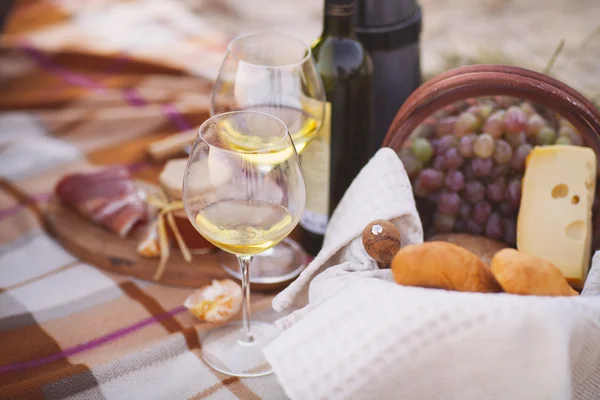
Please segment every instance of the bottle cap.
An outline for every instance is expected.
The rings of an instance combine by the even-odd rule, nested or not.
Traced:
[[[418,41],[421,30],[421,10],[416,0],[356,0],[356,11],[353,19],[356,32],[363,43],[369,50],[398,48]]]

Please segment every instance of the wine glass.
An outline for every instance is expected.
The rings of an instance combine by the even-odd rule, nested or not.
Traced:
[[[306,198],[304,179],[299,159],[286,125],[280,120],[268,114],[252,111],[235,111],[217,115],[204,122],[199,129],[199,134],[191,150],[184,177],[182,199],[187,217],[198,232],[217,247],[238,257],[243,295],[243,318],[241,322],[233,322],[210,332],[202,343],[202,353],[204,360],[216,370],[230,375],[243,377],[266,375],[272,371],[261,350],[278,334],[277,328],[271,323],[250,320],[250,288],[249,275],[250,265],[254,256],[276,245],[290,233],[298,222],[304,209]]]
[[[211,99],[211,115],[236,110],[250,110],[264,112],[281,119],[287,126],[298,154],[300,154],[307,144],[317,133],[324,119],[325,107],[325,92],[310,49],[304,42],[292,36],[276,32],[259,32],[239,36],[230,42],[220,68]],[[264,284],[281,283],[296,277],[306,265],[307,255],[297,243],[288,238],[279,244],[256,257],[250,278],[252,282]],[[225,271],[240,280],[236,259],[225,253],[220,253],[220,262]],[[265,163],[263,167],[268,168],[269,164]]]

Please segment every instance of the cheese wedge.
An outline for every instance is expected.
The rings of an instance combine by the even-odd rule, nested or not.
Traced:
[[[522,183],[522,195],[517,224],[517,247],[520,252],[545,259],[560,269],[573,287],[580,289],[583,285],[589,269],[590,261],[592,228],[592,207],[594,199],[596,180],[596,155],[590,148],[574,146],[557,145],[555,146],[535,147],[527,159],[526,168]]]

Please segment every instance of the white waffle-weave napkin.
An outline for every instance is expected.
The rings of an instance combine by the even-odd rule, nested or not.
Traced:
[[[322,250],[294,282],[274,298],[273,307],[277,312],[300,307],[304,308],[278,321],[279,326],[286,327],[298,320],[318,303],[344,287],[358,279],[372,277],[391,280],[390,270],[379,270],[376,263],[365,251],[362,245],[361,234],[366,225],[375,219],[384,219],[392,221],[399,229],[403,245],[423,242],[423,230],[416,208],[409,179],[401,162],[393,150],[382,147],[361,171],[346,192],[332,216],[327,228]]]
[[[323,249],[297,280],[273,300],[275,310],[303,307],[277,323],[287,329],[264,351],[287,395],[293,399],[381,399],[456,400],[505,399],[542,400],[553,399],[600,400],[600,252],[595,255],[592,268],[582,296],[566,298],[469,293],[406,287],[394,283],[389,270],[379,270],[362,248],[360,236],[364,227],[374,219],[389,219],[401,229],[403,245],[422,241],[422,227],[416,211],[409,181],[401,163],[392,150],[382,148],[356,178],[333,215],[327,231]]]

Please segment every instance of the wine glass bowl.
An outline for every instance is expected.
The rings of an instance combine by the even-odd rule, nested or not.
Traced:
[[[316,134],[323,120],[325,96],[321,79],[317,71],[310,49],[304,42],[290,35],[274,32],[261,32],[243,35],[232,40],[229,44],[214,87],[211,104],[211,115],[234,110],[252,110],[264,112],[275,116],[283,121],[287,126],[296,148],[299,153]]]
[[[306,196],[303,174],[298,156],[286,126],[282,121],[270,115],[254,111],[235,111],[217,115],[203,123],[191,151],[184,178],[182,199],[187,217],[198,232],[218,248],[238,257],[244,297],[243,322],[227,325],[212,332],[204,339],[202,349],[203,358],[215,369],[234,376],[258,376],[270,373],[270,367],[262,354],[262,348],[278,333],[273,325],[262,322],[250,322],[249,283],[249,267],[253,256],[273,247],[286,237],[297,224],[304,209]]]

